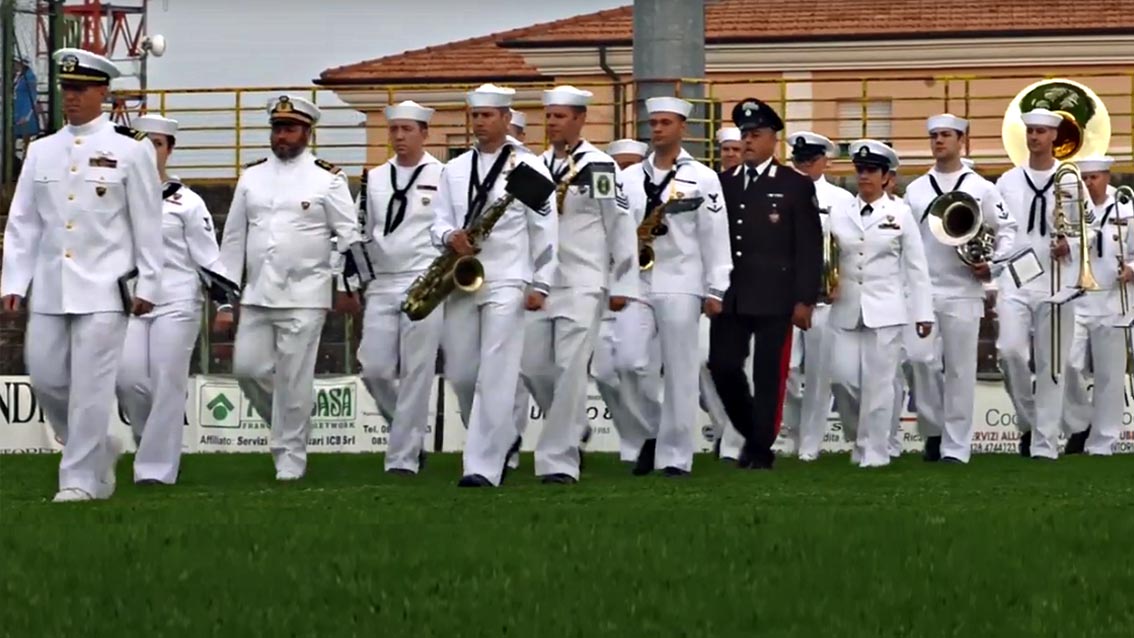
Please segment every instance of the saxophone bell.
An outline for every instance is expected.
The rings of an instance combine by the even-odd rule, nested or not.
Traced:
[[[465,256],[458,258],[453,267],[452,275],[455,287],[462,292],[471,293],[477,291],[483,284],[485,276],[485,271],[482,262],[474,256]]]
[[[647,271],[653,268],[655,260],[654,251],[650,245],[640,245],[639,250],[639,266],[641,271]]]
[[[661,221],[658,225],[651,229],[651,233],[654,237],[658,237],[665,236],[668,232],[668,225]]]

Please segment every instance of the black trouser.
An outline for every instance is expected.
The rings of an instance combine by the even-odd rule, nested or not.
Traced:
[[[723,313],[711,321],[709,367],[715,386],[733,426],[745,437],[748,456],[753,462],[770,464],[773,457],[771,449],[779,430],[791,352],[792,328],[790,316],[747,316]],[[749,344],[753,339],[752,360],[753,387],[750,391],[743,364],[749,353]]]

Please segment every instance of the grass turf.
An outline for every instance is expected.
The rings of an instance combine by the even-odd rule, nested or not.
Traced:
[[[531,457],[500,490],[458,490],[459,456],[433,455],[424,474],[413,479],[383,475],[378,456],[313,456],[304,482],[277,485],[268,456],[200,455],[184,458],[181,484],[168,489],[131,485],[129,457],[119,465],[119,491],[108,503],[51,505],[58,456],[0,456],[0,632],[6,636],[555,636],[918,636],[1133,636],[1134,632],[1134,457],[1067,458],[1053,464],[1007,456],[978,456],[970,466],[928,466],[912,456],[880,471],[855,470],[839,455],[809,465],[781,460],[774,472],[743,472],[701,456],[689,479],[635,478],[611,456],[590,455],[583,483],[572,487],[540,485],[531,475]]]

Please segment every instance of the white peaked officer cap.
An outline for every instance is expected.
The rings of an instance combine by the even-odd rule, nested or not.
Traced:
[[[1025,125],[1032,126],[1039,126],[1051,128],[1055,128],[1059,127],[1063,120],[1061,116],[1047,109],[1034,109],[1021,115],[1021,119]]]
[[[648,149],[648,144],[632,139],[622,139],[612,142],[607,149],[607,153],[611,155],[636,155],[642,157],[646,156]]]
[[[1081,173],[1088,173],[1109,171],[1114,162],[1114,158],[1108,156],[1100,157],[1097,156],[1088,158],[1080,159],[1075,162]]]
[[[489,83],[482,85],[476,89],[467,93],[466,100],[469,107],[474,108],[506,108],[511,107],[515,93],[515,89],[504,87],[499,87]]]
[[[851,143],[849,149],[852,162],[857,165],[859,164],[879,167],[891,171],[897,169],[900,163],[897,153],[890,147],[876,140],[870,139],[860,139]]]
[[[404,101],[396,105],[390,105],[385,108],[385,116],[387,121],[400,120],[409,120],[429,124],[435,109],[423,106],[413,101]]]
[[[512,109],[510,111],[511,120],[510,118],[510,125],[515,126],[521,130],[526,127],[526,116],[523,112]]]
[[[543,92],[542,102],[546,106],[587,106],[593,96],[592,92],[576,88],[565,84]]]
[[[53,59],[58,66],[58,78],[61,83],[68,84],[109,85],[110,81],[121,76],[121,71],[115,64],[105,57],[82,49],[72,48],[63,48],[54,52]]]
[[[158,115],[145,115],[132,120],[132,128],[141,132],[162,134],[170,136],[175,136],[178,130],[178,121]]]
[[[291,95],[282,95],[269,101],[268,108],[270,122],[285,121],[292,121],[306,124],[310,126],[316,124],[321,116],[321,110],[310,101],[300,97]]]
[[[723,144],[726,142],[736,142],[741,141],[741,133],[738,127],[722,127],[717,132],[716,136],[718,144]]]
[[[976,166],[976,161],[970,158],[961,158],[960,160],[963,165],[967,168],[971,170]]]
[[[653,97],[646,100],[647,113],[652,114],[662,112],[675,113],[687,119],[692,110],[693,106],[690,102],[674,97]]]
[[[927,120],[927,132],[931,133],[936,130],[949,129],[965,133],[967,132],[969,123],[966,119],[948,113],[931,116]]]
[[[807,159],[831,153],[835,150],[835,146],[830,139],[822,135],[809,131],[800,131],[787,136],[787,141],[792,150],[792,155],[801,159]]]

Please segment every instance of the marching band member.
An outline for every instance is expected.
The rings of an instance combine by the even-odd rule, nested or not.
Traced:
[[[779,429],[791,352],[792,326],[809,330],[814,305],[820,292],[822,264],[822,232],[814,182],[798,172],[784,167],[773,157],[784,122],[770,106],[752,97],[736,104],[731,117],[743,133],[745,163],[724,176],[722,181],[727,211],[734,268],[722,310],[711,325],[709,369],[730,421],[746,439],[737,466],[743,469],[771,469],[775,459],[771,449]],[[754,339],[751,350],[753,388],[750,392],[744,366]]]
[[[1111,455],[1123,429],[1124,385],[1128,352],[1125,330],[1114,326],[1122,311],[1122,287],[1128,300],[1130,292],[1128,283],[1134,279],[1130,264],[1132,258],[1128,222],[1134,215],[1130,202],[1116,202],[1115,188],[1109,185],[1112,157],[1082,159],[1077,162],[1091,200],[1096,233],[1089,250],[1091,269],[1102,290],[1086,293],[1072,301],[1075,318],[1074,332],[1065,369],[1064,406],[1063,416],[1065,429],[1070,433],[1064,454],[1087,453],[1093,455]],[[1093,393],[1087,393],[1087,375],[1093,372]],[[1120,224],[1123,229],[1123,247],[1118,244]],[[1075,281],[1078,273],[1071,272],[1070,280]]]
[[[743,146],[740,129],[734,127],[726,126],[721,128],[717,132],[716,137],[720,153],[720,172],[723,173],[731,170],[743,162]]]
[[[141,484],[172,484],[176,482],[181,454],[190,363],[200,328],[203,304],[200,268],[218,272],[219,252],[212,217],[201,197],[167,173],[167,161],[175,146],[178,121],[148,114],[133,121],[135,129],[148,134],[156,152],[158,172],[163,183],[162,227],[165,259],[160,292],[154,300],[156,308],[147,315],[130,318],[117,379],[118,399],[130,421],[138,446],[134,461],[134,481]]]
[[[509,109],[510,116],[510,120],[508,128],[508,134],[515,140],[521,143],[526,142],[526,116],[523,112],[513,109]]]
[[[559,268],[552,282],[552,292],[544,308],[528,315],[521,375],[547,418],[535,450],[535,472],[546,483],[571,484],[579,480],[579,446],[587,425],[586,408],[587,368],[604,301],[612,312],[620,312],[637,293],[636,229],[614,160],[581,137],[592,93],[563,85],[543,93],[548,135],[553,145],[541,158],[559,189]]]
[[[523,330],[525,308],[531,312],[543,308],[557,269],[557,215],[553,196],[540,210],[533,210],[515,199],[476,254],[486,270],[484,283],[475,293],[455,293],[446,300],[442,341],[445,354],[445,373],[459,399],[461,414],[468,431],[464,455],[464,475],[457,485],[464,487],[500,486],[508,458],[520,441],[512,418],[524,341],[515,337]],[[449,246],[460,255],[473,255],[474,249],[464,228],[504,195],[505,177],[521,161],[548,178],[548,171],[536,156],[510,144],[506,138],[514,89],[485,84],[466,95],[477,146],[446,164],[434,206],[434,219],[430,234],[436,247]]]
[[[443,324],[442,312],[435,312],[419,321],[412,321],[400,310],[408,287],[440,253],[430,240],[429,230],[433,222],[433,202],[437,195],[443,164],[424,149],[433,110],[408,100],[384,109],[395,157],[365,173],[359,203],[362,231],[369,243],[376,277],[367,287],[363,334],[358,353],[362,379],[390,427],[384,470],[392,474],[413,475],[421,470],[431,394]]]
[[[223,271],[237,283],[245,282],[234,345],[233,372],[256,411],[271,426],[270,445],[278,481],[296,481],[305,475],[313,399],[316,356],[326,313],[333,306],[332,237],[340,247],[359,242],[357,217],[345,175],[335,166],[314,157],[308,148],[312,129],[320,118],[320,109],[303,98],[284,95],[269,102],[271,156],[247,165],[237,184],[220,243]],[[235,322],[233,308],[221,306],[213,323],[216,333],[228,333]],[[358,302],[339,292],[334,305],[341,310],[355,310]]]
[[[919,338],[929,337],[933,326],[928,269],[916,219],[902,201],[888,197],[882,187],[887,171],[899,161],[895,152],[886,145],[870,139],[853,142],[850,149],[858,179],[859,193],[855,201],[831,212],[830,227],[840,248],[840,280],[829,318],[834,328],[832,367],[832,388],[847,438],[855,443],[851,461],[863,468],[889,465],[888,436],[894,404],[894,375],[898,367],[904,324],[915,321]]]
[[[961,159],[969,122],[950,113],[928,117],[927,128],[935,166],[907,186],[905,200],[919,223],[933,285],[932,298],[937,329],[933,339],[915,339],[907,344],[913,372],[919,427],[925,442],[925,460],[967,463],[971,452],[975,398],[977,352],[980,322],[984,314],[984,291],[982,282],[991,280],[993,264],[1005,261],[1013,252],[1017,226],[994,185],[964,166]],[[941,219],[930,214],[930,205],[945,193],[955,191],[969,194],[980,206],[979,222],[994,233],[992,251],[983,262],[971,266],[960,258],[956,247],[943,243],[934,232],[943,233]]]
[[[3,267],[0,276],[0,295],[5,314],[17,313],[31,293],[24,353],[32,387],[63,448],[54,503],[108,499],[115,490],[114,465],[121,450],[119,441],[107,434],[116,373],[129,317],[149,314],[160,291],[160,272],[163,261],[160,186],[153,146],[136,130],[114,126],[102,112],[110,81],[122,73],[110,60],[82,49],[61,49],[54,52],[67,126],[29,146],[12,201],[3,240]],[[134,280],[132,294],[125,283]]]
[[[1002,175],[997,182],[997,187],[1019,228],[1014,252],[1018,254],[1030,249],[1044,269],[1044,274],[1018,286],[1007,268],[998,279],[997,311],[999,324],[997,348],[1006,388],[1015,408],[1018,426],[1021,430],[1020,455],[1055,460],[1062,412],[1062,392],[1052,372],[1054,354],[1051,350],[1052,328],[1052,304],[1047,301],[1056,291],[1050,289],[1052,256],[1065,262],[1075,257],[1067,239],[1054,239],[1054,174],[1058,170],[1052,147],[1062,120],[1060,115],[1044,109],[1035,109],[1020,115],[1025,125],[1029,157],[1026,165],[1016,166]],[[1072,316],[1061,307],[1056,310],[1063,316],[1060,342],[1069,344],[1073,326]],[[1034,361],[1034,390],[1033,371],[1028,364]]]
[[[646,321],[644,288],[640,283],[639,298],[629,300],[626,308],[617,313],[606,310],[601,321],[592,363],[592,372],[598,390],[609,410],[613,424],[620,437],[620,457],[623,461],[635,462],[646,439],[644,435],[637,439],[627,438],[626,433],[643,431],[636,423],[660,423],[662,383],[660,375],[660,346],[655,338],[645,338],[640,328]],[[606,150],[622,172],[646,158],[648,144],[629,139],[622,139],[611,143]],[[641,391],[641,401],[624,402],[620,379],[627,375],[640,375],[630,384]],[[632,221],[636,228],[641,221],[642,207],[631,206]],[[634,415],[634,409],[644,410],[644,414]]]
[[[795,445],[796,452],[800,460],[811,461],[817,459],[827,426],[832,400],[830,381],[831,330],[828,324],[829,300],[820,298],[813,311],[811,328],[805,332],[793,327],[793,344],[784,411],[784,425]],[[825,176],[830,154],[837,150],[828,138],[813,132],[805,131],[790,135],[787,140],[792,150],[792,162],[794,167],[813,181],[819,205],[820,222],[824,235],[829,231],[830,211],[854,201],[855,196],[848,191],[829,182]]]
[[[719,313],[732,264],[728,249],[727,221],[717,173],[694,159],[681,146],[692,104],[675,97],[653,97],[646,100],[654,151],[645,161],[626,170],[623,179],[631,205],[641,209],[636,218],[644,219],[663,205],[675,205],[674,200],[688,199],[699,205],[687,211],[664,215],[663,220],[669,231],[654,240],[655,263],[642,285],[648,288],[647,305],[638,310],[637,339],[646,339],[657,333],[664,370],[664,397],[659,424],[638,421],[632,430],[620,434],[631,441],[643,440],[633,473],[640,475],[659,469],[668,477],[686,476],[691,471],[694,451],[693,428],[697,412],[697,397],[689,391],[698,385],[698,354],[697,325],[702,312],[711,317]],[[623,401],[632,404],[635,417],[641,417],[645,398],[639,381],[653,372],[644,369],[647,361],[640,361],[640,373],[622,377]],[[623,326],[630,329],[636,321],[629,318]]]

